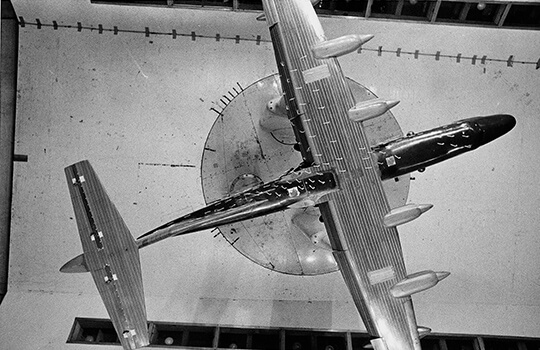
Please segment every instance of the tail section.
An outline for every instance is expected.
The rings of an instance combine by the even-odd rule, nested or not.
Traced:
[[[141,268],[137,244],[113,203],[111,201],[93,169],[88,161],[82,161],[65,168],[68,183],[84,254],[67,263],[63,268],[64,272],[82,272],[86,269],[90,271],[108,312],[124,349],[134,349],[148,345],[149,341]]]

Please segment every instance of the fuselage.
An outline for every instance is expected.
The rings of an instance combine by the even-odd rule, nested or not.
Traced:
[[[140,248],[171,236],[175,236],[211,228],[273,213],[295,205],[314,205],[319,197],[339,189],[333,171],[318,172],[313,167],[288,174],[276,180],[253,187],[211,203],[205,207],[171,221],[139,237],[136,241]]]
[[[415,134],[411,134],[372,148],[379,167],[382,181],[418,170],[475,149],[489,142],[511,130],[515,124],[515,119],[508,115],[492,115],[494,116],[478,117],[461,120],[454,123]]]
[[[320,197],[340,189],[332,169],[322,172],[315,166],[290,173],[276,180],[249,188],[241,192],[232,194],[191,213],[178,218],[144,234],[136,240],[139,248],[155,243],[168,237],[190,233],[261,216],[287,209],[292,206],[302,206],[315,205]],[[373,147],[373,153],[378,163],[382,181],[390,179],[437,163],[476,148],[508,132],[515,124],[515,119],[508,115],[494,115],[494,116],[470,118],[430,130],[410,135]]]

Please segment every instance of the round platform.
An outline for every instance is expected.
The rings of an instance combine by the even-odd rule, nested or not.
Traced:
[[[277,118],[266,108],[268,101],[282,95],[279,76],[275,74],[259,80],[237,94],[221,112],[208,135],[202,156],[201,174],[204,197],[207,203],[262,182],[274,180],[290,169],[298,166],[302,160],[301,154],[293,149],[295,138],[289,123],[284,123],[284,128],[274,127],[271,132],[265,130],[259,125],[259,120]],[[324,225],[319,222],[319,212],[317,208],[290,209],[263,217],[223,226],[218,228],[226,239],[241,253],[258,264],[278,272],[299,275],[314,275],[337,271],[337,266],[331,251],[327,245],[318,243],[317,237],[324,233]],[[366,135],[372,145],[404,135],[392,113],[388,112],[365,123]],[[383,186],[391,207],[395,207],[405,204],[409,188],[409,175],[383,182]],[[363,86],[349,79],[350,86],[357,102],[377,97]]]

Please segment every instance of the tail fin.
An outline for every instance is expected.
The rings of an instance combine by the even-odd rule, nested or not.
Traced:
[[[92,167],[88,161],[82,161],[65,168],[65,171],[84,253],[84,265],[90,271],[108,312],[124,349],[134,349],[148,345],[149,341],[141,268],[137,244],[116,208],[109,198]]]
[[[67,273],[78,273],[89,272],[88,265],[87,267],[84,253],[77,256],[66,263],[60,268],[60,272]]]

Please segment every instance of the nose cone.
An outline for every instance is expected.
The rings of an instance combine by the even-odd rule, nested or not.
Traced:
[[[504,114],[499,114],[497,115],[487,116],[478,118],[475,122],[483,131],[482,140],[482,144],[485,144],[494,140],[510,131],[516,125],[516,121],[514,117],[510,115]]]

